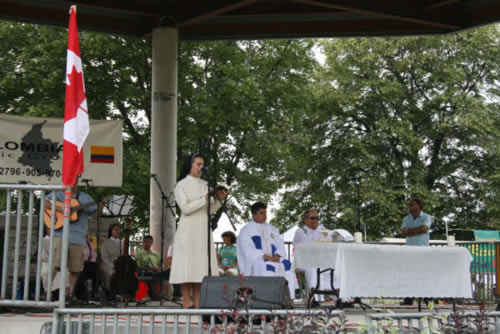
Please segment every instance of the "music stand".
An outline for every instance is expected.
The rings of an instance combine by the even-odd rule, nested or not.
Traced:
[[[117,218],[129,216],[133,208],[133,203],[134,195],[112,195],[110,199],[104,207],[102,215],[106,217],[113,218]]]

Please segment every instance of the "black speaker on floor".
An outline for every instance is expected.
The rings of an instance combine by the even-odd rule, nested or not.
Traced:
[[[200,308],[207,309],[241,308],[247,305],[251,309],[289,308],[291,301],[287,282],[284,277],[239,277],[214,276],[210,277],[204,277],[201,288],[200,304]]]

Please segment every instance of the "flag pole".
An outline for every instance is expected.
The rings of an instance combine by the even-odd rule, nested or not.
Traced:
[[[68,245],[70,229],[71,200],[73,188],[78,183],[78,175],[83,173],[84,169],[83,152],[83,145],[89,131],[88,111],[83,76],[83,69],[80,50],[76,17],[76,5],[72,5],[69,12],[70,16],[68,30],[68,44],[66,68],[66,84],[64,129],[63,140],[64,138],[63,159],[62,180],[64,195],[63,224],[60,267],[61,271],[60,293],[59,300],[60,307],[65,307],[66,299],[66,287],[68,279],[67,262],[68,264]]]
[[[60,272],[61,276],[59,292],[59,307],[64,309],[66,300],[66,289],[68,277],[67,263],[68,259],[68,250],[69,228],[69,220],[71,209],[71,203],[72,187],[65,185],[64,189],[64,196],[65,194],[64,203],[64,219],[62,241]]]

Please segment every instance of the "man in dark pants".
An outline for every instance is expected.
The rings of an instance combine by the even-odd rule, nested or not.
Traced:
[[[429,246],[429,232],[431,224],[431,217],[422,211],[422,202],[417,198],[411,198],[409,202],[409,214],[403,220],[401,233],[406,239],[406,245],[411,246]],[[406,298],[400,305],[413,305],[413,298]]]

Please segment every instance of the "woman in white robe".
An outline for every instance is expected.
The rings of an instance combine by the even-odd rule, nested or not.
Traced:
[[[212,233],[208,233],[207,207],[209,197],[211,212],[216,212],[228,193],[221,191],[216,194],[219,200],[214,200],[213,196],[208,196],[208,189],[207,182],[201,179],[203,172],[204,160],[199,154],[194,154],[185,161],[180,180],[175,187],[175,195],[176,201],[181,210],[181,215],[174,242],[175,248],[170,276],[170,284],[181,284],[184,308],[199,308],[201,283],[203,278],[208,275],[208,258],[207,243],[210,236],[211,258],[211,272],[213,276],[218,275],[218,270],[216,252],[212,237]],[[191,294],[193,298],[193,305],[190,304]]]
[[[102,263],[100,268],[101,276],[101,280],[104,288],[109,291],[110,278],[113,273],[114,267],[114,261],[121,255],[123,250],[122,248],[123,242],[120,241],[120,224],[116,223],[111,225],[110,226],[108,232],[108,239],[105,240],[101,247],[101,253]]]

